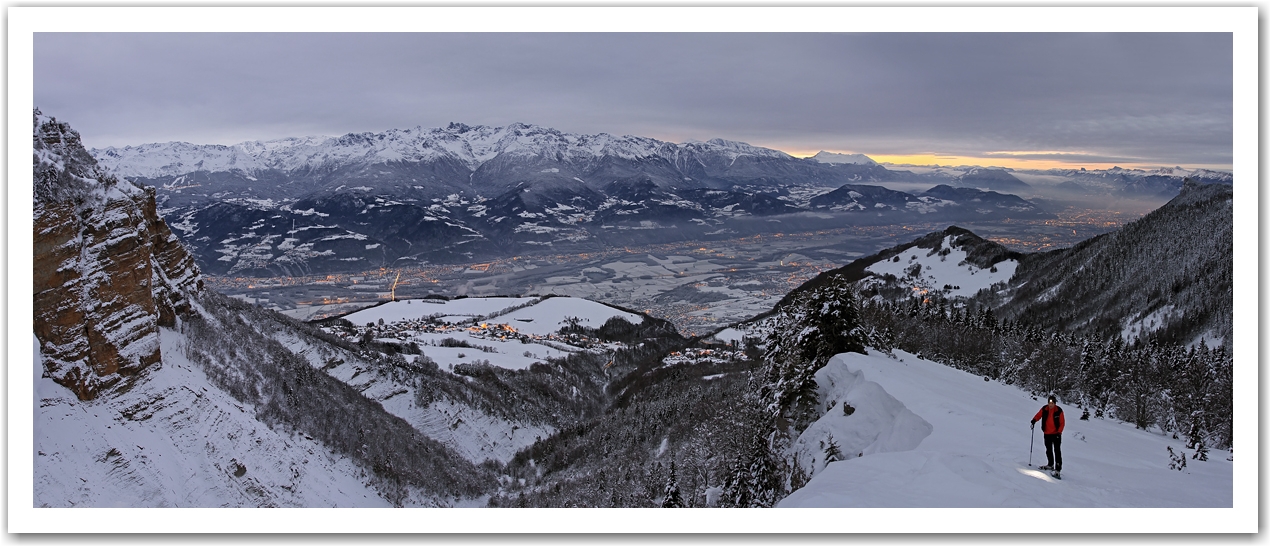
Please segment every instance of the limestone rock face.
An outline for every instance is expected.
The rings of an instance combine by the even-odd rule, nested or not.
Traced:
[[[140,188],[103,171],[83,147],[78,133],[65,124],[43,114],[34,111],[33,149],[34,191],[34,331],[39,340],[46,374],[58,383],[71,389],[81,399],[91,399],[105,389],[126,386],[130,377],[161,361],[158,327],[175,325],[179,316],[190,310],[190,294],[203,286],[193,259],[157,214],[154,188]]]

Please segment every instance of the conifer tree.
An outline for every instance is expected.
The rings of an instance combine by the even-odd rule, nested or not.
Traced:
[[[751,506],[758,507],[773,507],[779,498],[777,490],[777,484],[779,473],[775,460],[766,440],[756,436],[751,448],[751,459],[748,471],[748,480],[751,491]]]
[[[810,477],[807,472],[796,457],[787,463],[790,470],[790,474],[788,482],[788,490],[792,492],[797,490],[803,487],[810,481]],[[813,470],[815,465],[815,461],[813,457],[812,464]]]
[[[742,456],[737,456],[729,466],[728,477],[724,484],[723,491],[720,501],[720,507],[734,507],[743,508],[752,506],[751,486],[749,479],[748,466]]]
[[[765,437],[757,435],[752,438],[748,449],[733,461],[729,470],[729,478],[725,484],[721,505],[725,507],[772,507],[780,497],[777,490],[781,475]]]
[[[660,507],[667,508],[681,508],[685,506],[683,501],[681,495],[677,481],[676,463],[672,460],[670,465],[669,474],[665,488],[663,501]]]
[[[818,417],[819,406],[814,375],[834,355],[845,352],[863,352],[866,335],[860,325],[860,311],[855,294],[844,283],[829,283],[808,292],[799,293],[773,317],[774,328],[768,339],[768,348],[765,354],[765,369],[760,394],[773,417],[786,418],[795,431],[801,431]]]
[[[826,440],[825,455],[826,464],[838,461],[843,460],[843,455],[840,447],[834,439],[831,433]]]

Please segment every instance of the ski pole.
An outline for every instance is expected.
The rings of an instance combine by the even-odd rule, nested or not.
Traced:
[[[1035,430],[1034,424],[1030,427],[1032,431],[1031,434],[1031,438],[1029,448],[1029,459],[1028,466],[1031,467],[1032,451],[1033,451]]]

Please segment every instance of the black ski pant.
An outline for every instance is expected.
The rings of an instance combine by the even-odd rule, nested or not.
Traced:
[[[1048,466],[1055,471],[1061,471],[1062,467],[1061,442],[1061,433],[1057,434],[1044,434],[1044,441]]]

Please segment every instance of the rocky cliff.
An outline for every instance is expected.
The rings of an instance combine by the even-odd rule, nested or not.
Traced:
[[[34,221],[34,326],[47,376],[73,391],[81,399],[91,399],[104,389],[126,386],[130,377],[161,361],[158,327],[175,325],[179,316],[190,309],[190,293],[203,287],[193,259],[156,212],[154,188],[139,188],[104,171],[84,148],[76,130],[36,110],[33,117]]]

